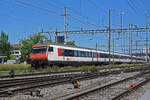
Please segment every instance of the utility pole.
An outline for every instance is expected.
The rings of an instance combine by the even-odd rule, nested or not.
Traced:
[[[123,18],[122,17],[124,14],[124,12],[120,12],[120,28],[122,33],[122,27],[123,23],[122,25]],[[124,42],[125,41],[123,35],[125,34],[121,35],[122,36],[123,44]],[[122,53],[124,50],[123,49],[124,49],[126,48],[122,47]],[[119,35],[120,35],[120,34],[119,33]],[[125,52],[124,51],[124,53],[125,53]]]
[[[67,26],[66,21],[67,14],[66,11],[66,7],[64,7],[64,14],[60,15],[63,16],[64,16],[64,40],[66,45],[67,39],[67,34],[66,30]]]
[[[131,58],[131,64],[132,62],[132,32],[130,30],[129,35],[129,54]],[[129,24],[129,29],[131,29],[132,31],[133,25],[134,24]]]
[[[146,60],[148,63],[148,31],[146,34]],[[148,24],[145,26],[148,27]]]
[[[131,33],[131,64],[132,62],[132,31]],[[131,24],[131,30],[133,28],[133,24]]]
[[[124,12],[120,12],[120,27],[122,33],[122,15],[124,15]]]
[[[129,53],[130,56],[131,52],[131,45],[130,47],[131,43],[131,34],[130,36],[131,32],[129,32],[129,51],[128,49]],[[129,31],[131,28],[131,24],[129,24]],[[131,60],[131,55],[130,58]]]
[[[98,51],[97,53],[98,49],[98,43],[96,41],[96,52],[97,62],[98,60]]]
[[[111,9],[109,9],[109,21],[108,34],[108,46],[109,58],[109,65],[110,63],[110,55],[111,45],[111,41],[110,43],[111,39]]]
[[[148,62],[148,31],[146,34],[146,62]],[[146,28],[148,28],[148,15],[147,17]]]
[[[114,63],[114,38],[112,39],[113,45],[112,43],[113,47],[113,65]]]
[[[58,43],[58,32],[56,27],[56,35],[55,42]]]
[[[137,40],[135,41],[136,45],[136,57],[137,55],[137,44],[138,46]],[[137,60],[136,61],[137,63]]]

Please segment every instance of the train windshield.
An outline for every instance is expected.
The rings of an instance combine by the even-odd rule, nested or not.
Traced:
[[[32,48],[31,53],[35,54],[38,53],[45,53],[47,51],[47,47],[45,46],[41,47],[36,47]]]

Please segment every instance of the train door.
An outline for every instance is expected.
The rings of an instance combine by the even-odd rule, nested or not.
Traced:
[[[118,62],[121,62],[121,58],[120,60],[121,56],[122,55],[118,55]]]
[[[101,53],[98,53],[98,61],[101,62]]]
[[[54,47],[48,47],[48,59],[51,60],[56,60],[55,52]]]

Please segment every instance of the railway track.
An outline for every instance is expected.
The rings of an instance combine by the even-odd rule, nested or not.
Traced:
[[[72,92],[74,93],[67,94],[63,96],[58,97],[51,100],[93,100],[91,99],[98,100],[120,100],[120,99],[134,91],[136,89],[143,85],[149,81],[150,81],[150,71],[145,71],[147,72],[143,72],[139,74],[135,75],[131,77],[126,78],[119,81],[114,82],[106,85],[102,86],[93,87],[93,86],[79,90]],[[131,84],[132,83],[136,83],[136,86],[131,88],[129,88],[129,84]]]
[[[11,95],[8,93],[13,93],[13,94],[17,92],[35,89],[36,88],[43,87],[41,88],[48,86],[54,86],[67,83],[71,82],[70,80],[70,76],[74,76],[75,77],[79,80],[82,81],[80,80],[85,80],[95,78],[102,76],[105,76],[111,74],[117,74],[121,73],[121,71],[109,72],[110,71],[106,72],[92,73],[76,74],[70,74],[67,76],[62,75],[64,76],[51,77],[47,77],[33,78],[22,79],[12,80],[6,80],[0,81],[0,96],[6,96]]]
[[[28,81],[32,80],[35,80],[47,78],[60,78],[72,76],[77,75],[89,74],[88,73],[84,73],[70,74],[66,74],[68,73],[64,74],[52,75],[48,73],[41,73],[43,74],[49,74],[47,76],[41,76],[33,77],[29,77],[15,78],[11,78],[3,80],[0,80],[0,85],[3,84],[15,83],[20,82],[24,82],[30,80]],[[123,71],[124,72],[129,72],[140,71],[144,70],[142,71],[147,70],[149,70],[150,68],[150,67],[140,67],[136,68],[127,68],[121,69],[117,70],[119,69],[113,70],[115,69],[107,70],[102,70],[99,72],[98,73],[102,74],[100,75],[110,74],[114,74],[119,73]],[[39,73],[34,73],[37,75],[42,75]]]
[[[49,72],[42,72],[34,73],[22,74],[18,74],[14,75],[14,78],[21,77],[25,77],[30,76],[34,77],[33,76],[46,75],[60,74],[64,74],[76,72],[83,72],[83,70],[66,70],[68,71],[63,71]],[[7,78],[11,78],[10,75],[3,75],[5,76],[0,76],[0,79]]]
[[[45,76],[36,77],[26,78],[12,79],[0,80],[0,89],[2,88],[14,86],[20,85],[31,84],[29,83],[43,82],[51,80],[51,81],[56,80],[62,79],[64,78],[66,79],[70,77],[71,76],[79,77],[80,76],[85,76],[89,74],[92,74],[90,73],[81,73],[79,74],[67,74],[59,75]],[[125,69],[121,70],[117,70],[109,71],[94,73],[97,74],[99,76],[109,75],[110,74],[118,74],[122,72],[122,71],[127,72],[141,71],[141,70],[142,69],[131,69],[133,70],[129,69],[123,70]],[[142,70],[148,70],[147,69],[147,68],[145,69],[143,68]]]
[[[67,80],[71,77],[69,76],[82,77],[83,77],[87,75],[88,74],[65,74],[67,75],[62,75],[48,76],[42,77],[30,78],[16,79],[2,80],[0,82],[0,90],[4,90],[9,89],[7,90],[8,92],[10,87],[11,89],[14,88],[22,86],[26,86],[40,83],[49,82],[50,81],[51,82],[55,82],[56,80],[56,83],[59,79],[60,81],[63,80]]]
[[[99,77],[100,76],[105,76],[111,74],[118,74],[122,72],[122,71],[126,72],[137,71],[141,71],[141,69],[133,69],[135,70],[128,69],[124,70],[125,69],[121,70],[117,70],[102,72],[94,73],[90,73],[74,74],[58,75],[54,76],[50,76],[29,78],[15,79],[1,80],[0,83],[0,96],[6,96],[10,95],[11,92],[12,95],[22,91],[23,92],[29,91],[38,88],[43,88],[47,86],[52,86],[50,87],[54,86],[67,83],[70,82],[69,78],[71,77],[69,76],[74,76],[80,80],[85,80]],[[147,70],[149,68],[143,68],[143,70]]]

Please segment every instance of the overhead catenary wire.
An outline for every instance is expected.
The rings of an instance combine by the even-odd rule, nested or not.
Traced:
[[[86,22],[84,22],[70,15],[71,18],[77,22],[78,22],[85,25],[91,26],[95,26],[99,28],[99,26]],[[24,3],[22,3],[26,5],[24,6],[30,6],[35,8],[39,8],[38,6],[28,4]],[[40,7],[40,10],[43,10],[41,7]],[[47,9],[46,11],[48,11]],[[56,6],[55,5],[55,7],[56,7]],[[60,8],[59,7],[59,9],[60,9]],[[44,11],[45,11],[46,10],[44,10]]]
[[[29,6],[33,8],[37,8],[41,10],[55,14],[56,15],[60,15],[56,12],[52,11],[48,9],[47,9],[37,6],[27,3],[23,2],[19,0],[16,0],[17,2],[22,4],[26,6]],[[89,24],[88,25],[96,26],[97,27],[101,27],[99,26],[88,22],[86,23],[72,16],[71,17],[72,19],[78,21],[78,22],[84,24],[85,25]],[[46,1],[47,4],[51,4],[50,3]],[[60,7],[59,9],[61,9]],[[55,5],[55,7],[56,7],[56,6]],[[57,6],[57,8],[58,8],[58,7]],[[70,7],[70,9],[71,9],[71,8]]]
[[[40,0],[40,2],[42,2],[47,5],[49,5],[60,10],[64,9],[62,8],[64,7],[59,7],[45,0]]]
[[[98,25],[86,22],[84,22],[70,15],[69,16],[69,17],[77,22],[78,22],[85,25],[90,26],[100,27],[99,28],[101,27],[99,26]]]
[[[20,4],[34,8],[44,11],[57,15],[57,16],[60,15],[59,13],[52,11],[48,9],[43,8],[38,6],[32,5],[33,4],[23,2],[19,0],[15,0]],[[75,18],[71,16],[72,19],[78,21],[80,21],[78,22],[83,24],[83,22],[85,26],[85,24],[86,23],[86,26],[88,24],[89,25],[96,26],[96,25],[84,22],[79,20],[80,19]]]
[[[101,7],[96,4],[93,0],[88,0],[88,2],[92,5],[94,5],[92,6],[96,8],[96,10],[100,11],[98,12],[102,14],[102,12],[104,12],[104,16],[103,17],[106,15],[108,15],[108,12]],[[103,27],[108,27],[104,25],[101,23],[101,27],[103,25]],[[103,19],[102,21],[104,21]]]
[[[143,15],[144,17],[145,15],[145,11],[144,13],[145,9],[143,9],[143,8],[140,3],[141,2],[136,1],[138,2],[132,1],[134,0],[129,0],[135,9],[136,7],[136,10],[139,10],[137,12]]]
[[[27,6],[41,10],[55,15],[59,15],[60,14],[56,12],[48,9],[37,6],[34,5],[29,3],[24,2],[19,0],[15,0],[16,2],[22,5]]]
[[[27,20],[22,18],[18,18],[7,14],[0,14],[0,17],[2,17],[2,16],[6,18],[6,17],[9,18],[14,19],[12,20],[20,21],[26,23],[37,25],[42,25],[42,23],[40,23],[32,21]]]
[[[88,26],[92,26],[101,27],[99,26],[98,25],[87,22],[84,22],[77,18],[76,18],[69,14],[69,17],[75,21],[81,24],[88,25]],[[42,2],[48,5],[50,5],[60,10],[64,9],[63,8],[56,6],[49,2],[45,0],[39,0]]]
[[[99,6],[93,1],[95,0],[89,0],[87,1],[91,3],[89,4],[91,4],[97,9],[102,11],[98,11],[100,12],[103,11],[107,16],[108,14],[108,12]]]
[[[137,1],[141,2],[142,6],[143,5],[145,4],[143,0],[139,0]]]
[[[59,3],[59,4],[64,6],[68,9],[72,11],[74,13],[75,13],[80,16],[86,19],[92,23],[94,23],[99,24],[97,25],[102,26],[98,23],[97,23],[98,21],[85,15],[84,15],[80,12],[76,10],[71,7],[67,6],[59,0],[51,0],[58,3]]]
[[[137,10],[135,7],[134,8],[131,0],[127,0],[127,2],[129,6],[134,12],[136,14],[143,17]]]

